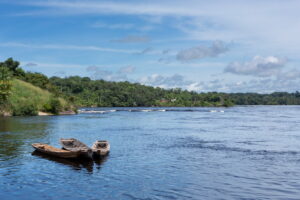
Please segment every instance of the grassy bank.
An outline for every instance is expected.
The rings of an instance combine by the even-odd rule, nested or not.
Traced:
[[[7,114],[16,116],[29,115],[37,115],[41,112],[52,114],[58,114],[64,111],[71,110],[72,108],[64,99],[56,97],[52,94],[46,90],[44,90],[31,84],[27,82],[16,79],[12,80],[11,94],[9,95],[7,103],[5,103],[2,109],[2,113],[6,113]]]

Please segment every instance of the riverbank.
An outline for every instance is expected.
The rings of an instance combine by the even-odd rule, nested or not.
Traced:
[[[76,112],[74,111],[61,111],[63,112],[59,112],[59,113],[55,115],[75,115],[77,114],[77,110]],[[44,112],[39,111],[37,114],[37,116],[53,116],[56,114]],[[1,112],[0,115],[2,117],[9,117],[13,116],[12,113],[8,112]]]
[[[61,97],[57,97],[53,94],[46,90],[44,90],[29,83],[18,79],[13,79],[11,82],[11,90],[10,94],[5,102],[0,106],[0,116],[33,116],[40,115],[38,116],[59,115],[72,114],[76,114],[76,108]]]

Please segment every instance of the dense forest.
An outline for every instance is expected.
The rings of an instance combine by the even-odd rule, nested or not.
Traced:
[[[0,63],[0,108],[4,106],[8,103],[7,101],[12,92],[11,90],[12,80],[16,79],[21,80],[48,91],[53,95],[51,102],[45,106],[45,110],[58,110],[54,108],[59,104],[56,98],[63,98],[71,105],[75,105],[78,107],[89,107],[93,106],[104,107],[117,106],[121,107],[128,106],[213,106],[253,105],[300,105],[300,92],[293,93],[281,92],[277,92],[269,94],[245,93],[220,93],[216,92],[200,93],[184,90],[178,88],[172,89],[164,89],[157,87],[146,86],[138,83],[122,82],[113,82],[101,80],[92,80],[88,77],[73,76],[64,78],[56,77],[49,78],[43,74],[34,72],[27,72],[19,67],[19,62],[15,61],[11,58],[5,61]]]
[[[110,82],[102,80],[92,80],[87,77],[82,77],[74,76],[72,77],[62,78],[54,77],[50,78],[50,83],[56,87],[61,95],[78,105],[85,106],[221,106],[244,105],[300,105],[300,93],[275,92],[270,94],[244,93],[219,93],[215,92],[201,93],[191,92],[177,88],[178,89],[164,89],[141,85],[137,83],[121,82]]]
[[[72,76],[74,77],[63,78],[53,77],[49,79],[50,83],[55,86],[58,93],[70,101],[77,105],[84,106],[97,106],[101,107],[112,106],[119,106],[123,107],[126,106],[229,106],[233,105],[227,94],[215,93],[210,93],[200,94],[179,89],[169,89],[169,90],[156,87],[146,86],[137,83],[121,82],[110,82],[102,80],[92,80],[87,77]]]

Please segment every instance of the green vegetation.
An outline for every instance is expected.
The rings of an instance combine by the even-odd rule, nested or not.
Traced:
[[[6,102],[8,97],[10,93],[11,87],[11,79],[12,75],[8,69],[0,64],[0,103],[2,103],[2,104]]]
[[[229,94],[229,96],[232,102],[236,105],[300,105],[300,94],[297,90],[295,93],[280,92],[276,92],[269,94],[246,93],[235,93]]]
[[[168,90],[156,87],[146,86],[137,83],[121,82],[110,82],[102,80],[92,80],[87,77],[72,76],[74,77],[62,78],[54,77],[50,78],[50,83],[55,86],[59,94],[70,101],[79,106],[88,106],[86,107],[94,106],[103,107],[118,106],[122,107],[143,106],[232,106],[233,104],[229,99],[228,95],[223,93],[210,93],[200,94],[179,89],[172,89]]]
[[[55,77],[50,78],[50,83],[59,91],[58,94],[69,100],[79,106],[100,106],[149,106],[200,106],[219,106],[248,105],[300,105],[300,93],[298,92],[293,93],[281,92],[277,92],[269,94],[245,93],[219,93],[215,92],[201,93],[191,92],[179,89],[169,89],[169,90],[142,85],[137,83],[121,82],[110,82],[102,80],[92,80],[87,77],[72,76],[74,77],[61,78]]]
[[[15,115],[35,115],[40,111],[57,114],[62,111],[75,109],[73,105],[77,106],[88,107],[94,106],[103,107],[109,107],[158,106],[172,106],[176,107],[181,106],[222,106],[245,105],[300,105],[300,92],[293,93],[279,92],[269,94],[243,93],[219,93],[215,92],[203,93],[190,92],[182,89],[164,89],[156,87],[146,86],[137,83],[121,82],[112,82],[101,80],[92,80],[87,77],[72,76],[65,78],[53,77],[49,78],[41,73],[26,72],[19,67],[19,63],[10,58],[0,64],[0,114],[4,112],[9,112]]]
[[[8,98],[8,104],[13,115],[19,116],[22,115],[37,115],[39,111],[50,113],[57,114],[61,111],[70,109],[67,102],[61,98],[54,97],[49,91],[44,90],[29,83],[16,79],[12,80],[12,87],[11,94]]]
[[[8,102],[8,98],[11,93],[11,84],[12,86],[11,80],[13,75],[11,71],[7,67],[4,63],[0,63],[0,116],[3,112],[3,114],[7,113],[7,106],[6,106]]]
[[[48,86],[44,78],[49,82],[48,78],[41,74],[35,73],[25,72],[20,68],[18,67],[19,63],[10,59],[9,59],[4,62],[0,64],[0,82],[1,80],[0,89],[0,115],[7,114],[18,116],[27,115],[37,115],[39,111],[48,113],[57,114],[62,111],[70,110],[74,107],[64,100],[64,99],[53,94],[49,91],[44,89]],[[34,83],[35,85],[31,84],[30,82]],[[29,82],[23,81],[25,80]]]

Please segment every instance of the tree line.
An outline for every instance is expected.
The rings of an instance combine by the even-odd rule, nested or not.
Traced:
[[[300,105],[300,96],[299,92],[292,93],[282,92],[277,92],[269,94],[245,93],[221,93],[217,92],[199,93],[192,91],[183,90],[179,88],[169,89],[164,89],[157,87],[147,86],[136,83],[131,83],[126,81],[122,82],[114,82],[102,80],[93,80],[88,77],[72,76],[63,78],[54,76],[49,78],[45,74],[34,72],[27,72],[19,67],[19,62],[15,61],[11,58],[5,61],[0,63],[0,79],[1,83],[0,90],[0,101],[5,102],[10,93],[10,79],[16,78],[30,83],[41,88],[49,91],[57,97],[62,97],[72,104],[77,106],[88,107],[94,106],[103,107],[121,107],[144,106],[222,106],[245,105]]]

